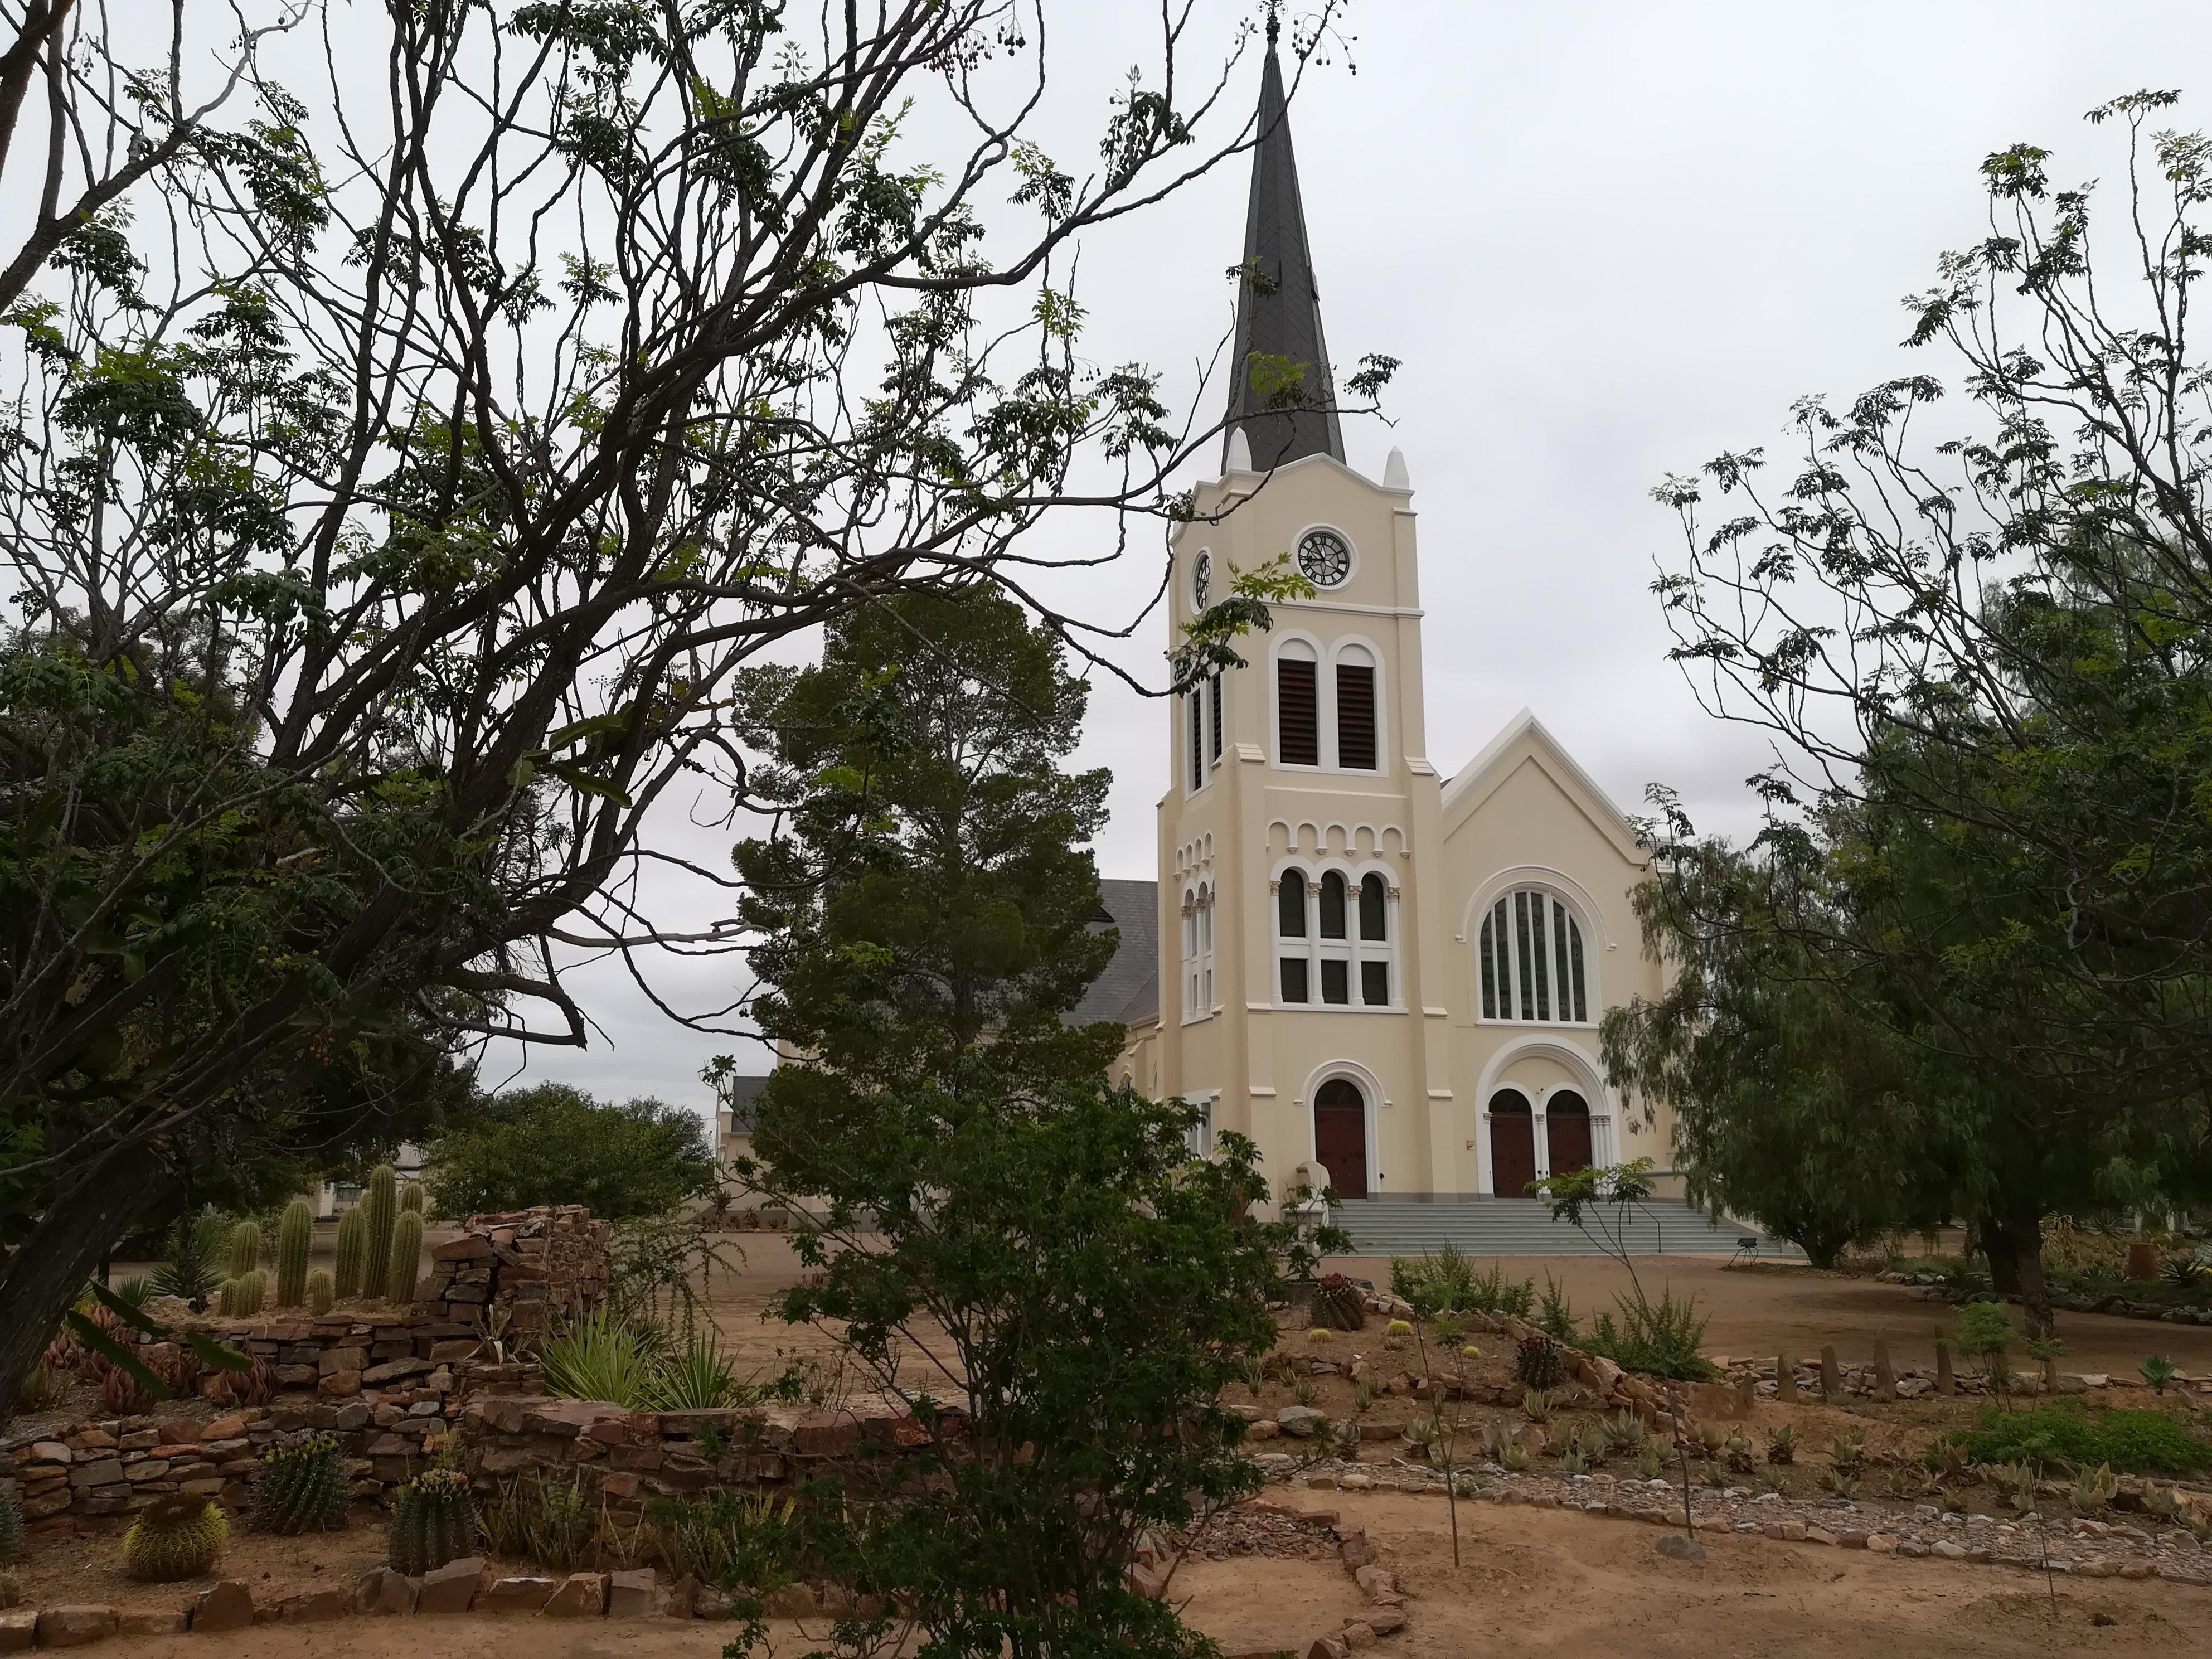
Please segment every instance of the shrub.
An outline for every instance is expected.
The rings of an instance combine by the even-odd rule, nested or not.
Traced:
[[[689,1109],[645,1098],[615,1106],[564,1085],[550,1084],[498,1097],[488,1103],[479,1121],[434,1144],[428,1196],[441,1214],[455,1216],[517,1209],[539,1204],[583,1203],[599,1219],[619,1222],[666,1213],[720,1186],[719,1170],[701,1117]]]
[[[793,1499],[750,1493],[725,1493],[705,1498],[664,1501],[654,1505],[650,1516],[663,1553],[674,1576],[690,1576],[726,1591],[742,1589],[765,1595],[793,1581],[798,1563],[799,1528]]]
[[[2176,1417],[2155,1409],[2087,1412],[2069,1403],[2049,1404],[2028,1413],[2007,1413],[1993,1408],[1984,1410],[1979,1427],[1948,1437],[1974,1462],[1986,1464],[2017,1462],[2094,1466],[2104,1463],[2122,1473],[2157,1473],[2185,1475],[2212,1467],[2212,1443],[2194,1434]]]
[[[660,1381],[659,1360],[651,1340],[634,1327],[603,1310],[574,1321],[544,1342],[541,1353],[544,1387],[556,1397],[605,1401],[633,1409],[648,1409],[658,1395]]]
[[[127,1531],[122,1545],[123,1566],[131,1577],[146,1582],[165,1583],[199,1577],[212,1568],[228,1540],[228,1523],[221,1509],[204,1497],[180,1494],[158,1498]]]
[[[263,1456],[253,1493],[253,1525],[258,1530],[285,1535],[339,1530],[344,1526],[348,1500],[347,1481],[337,1443],[329,1435],[318,1435],[295,1447],[272,1449]]]
[[[1579,1330],[1570,1301],[1562,1287],[1554,1281],[1547,1269],[1547,1283],[1535,1318],[1538,1328],[1558,1342],[1572,1345],[1579,1342]]]
[[[592,1505],[590,1490],[579,1469],[565,1474],[533,1474],[513,1479],[496,1489],[484,1509],[483,1525],[486,1540],[498,1555],[566,1572],[580,1566],[596,1534],[599,1516]]]
[[[1616,1297],[1621,1321],[1617,1325],[1613,1314],[1599,1314],[1594,1332],[1583,1343],[1589,1352],[1610,1358],[1626,1370],[1682,1381],[1709,1381],[1717,1374],[1699,1352],[1706,1322],[1697,1316],[1694,1294],[1677,1302],[1669,1289],[1656,1303]]]
[[[2154,1354],[2146,1358],[2139,1367],[2139,1373],[2157,1395],[2162,1396],[2167,1387],[2172,1383],[2178,1373],[2178,1366],[2166,1356]]]

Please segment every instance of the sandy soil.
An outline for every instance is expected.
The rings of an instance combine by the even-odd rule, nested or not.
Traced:
[[[2158,1582],[2061,1585],[2056,1613],[2041,1582],[2002,1569],[1893,1559],[1729,1534],[1708,1537],[1709,1561],[1692,1567],[1657,1555],[1656,1530],[1544,1510],[1464,1504],[1460,1510],[1462,1566],[1454,1567],[1448,1510],[1436,1499],[1340,1493],[1328,1506],[1369,1532],[1407,1595],[1408,1628],[1375,1650],[1384,1656],[1603,1656],[1627,1652],[1686,1659],[1877,1659],[1938,1650],[1949,1659],[2036,1651],[2164,1659],[2212,1653],[2212,1598],[2203,1589]],[[305,1631],[264,1627],[224,1638],[229,1659],[293,1659],[311,1646],[318,1659],[412,1659],[426,1650],[453,1659],[708,1659],[720,1650],[722,1634],[707,1623],[510,1622],[473,1617],[438,1621],[350,1620]],[[1302,1653],[1316,1635],[1338,1628],[1364,1605],[1344,1572],[1332,1564],[1244,1559],[1186,1565],[1171,1587],[1187,1620],[1235,1654],[1281,1644]],[[205,1654],[205,1640],[172,1637],[109,1644],[119,1659]],[[820,1631],[783,1625],[772,1631],[774,1655],[803,1653]]]

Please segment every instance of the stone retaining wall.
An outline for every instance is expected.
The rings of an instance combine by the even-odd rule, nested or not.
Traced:
[[[460,1237],[432,1248],[430,1269],[417,1286],[416,1310],[420,1317],[472,1323],[486,1317],[487,1308],[500,1311],[488,1322],[522,1337],[534,1336],[556,1320],[593,1311],[604,1302],[607,1290],[610,1224],[594,1220],[585,1206],[567,1205],[471,1217]]]

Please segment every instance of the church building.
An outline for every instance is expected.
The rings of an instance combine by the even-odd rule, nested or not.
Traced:
[[[1647,1156],[1668,1170],[1672,1126],[1662,1104],[1655,1124],[1606,1085],[1597,1045],[1605,1009],[1661,989],[1660,969],[1644,955],[1631,895],[1648,874],[1646,857],[1622,813],[1532,713],[1525,710],[1448,775],[1432,758],[1425,725],[1417,514],[1406,460],[1393,449],[1376,477],[1349,461],[1334,402],[1279,61],[1269,40],[1253,161],[1222,477],[1197,485],[1194,518],[1176,532],[1168,636],[1225,591],[1231,574],[1286,555],[1313,584],[1314,597],[1273,605],[1272,629],[1239,642],[1249,664],[1176,701],[1170,719],[1170,784],[1158,809],[1158,882],[1107,882],[1104,907],[1122,932],[1121,952],[1075,1017],[1124,1020],[1129,1040],[1113,1074],[1154,1098],[1177,1094],[1208,1107],[1201,1142],[1230,1129],[1255,1140],[1277,1190],[1308,1179],[1352,1200],[1526,1200],[1528,1183],[1551,1172]],[[1303,364],[1312,408],[1273,408],[1253,384],[1255,359]],[[1452,618],[1433,619],[1451,649]]]

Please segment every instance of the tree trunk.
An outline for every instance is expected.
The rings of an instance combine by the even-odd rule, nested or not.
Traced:
[[[1992,1288],[2001,1296],[2008,1297],[2019,1293],[2019,1274],[2017,1257],[2011,1236],[1993,1216],[1984,1215],[1976,1227],[1977,1239],[1989,1263]]]
[[[50,1340],[60,1317],[74,1302],[95,1267],[161,1190],[170,1176],[161,1159],[141,1150],[88,1173],[73,1194],[51,1206],[0,1274],[0,1423],[7,1420],[30,1369]]]
[[[1984,1224],[1994,1287],[2002,1294],[2019,1297],[2031,1334],[2039,1337],[2055,1334],[2055,1321],[2049,1286],[2041,1266],[2040,1213],[2033,1205],[2022,1205],[2008,1212],[2002,1219],[1992,1218]]]

